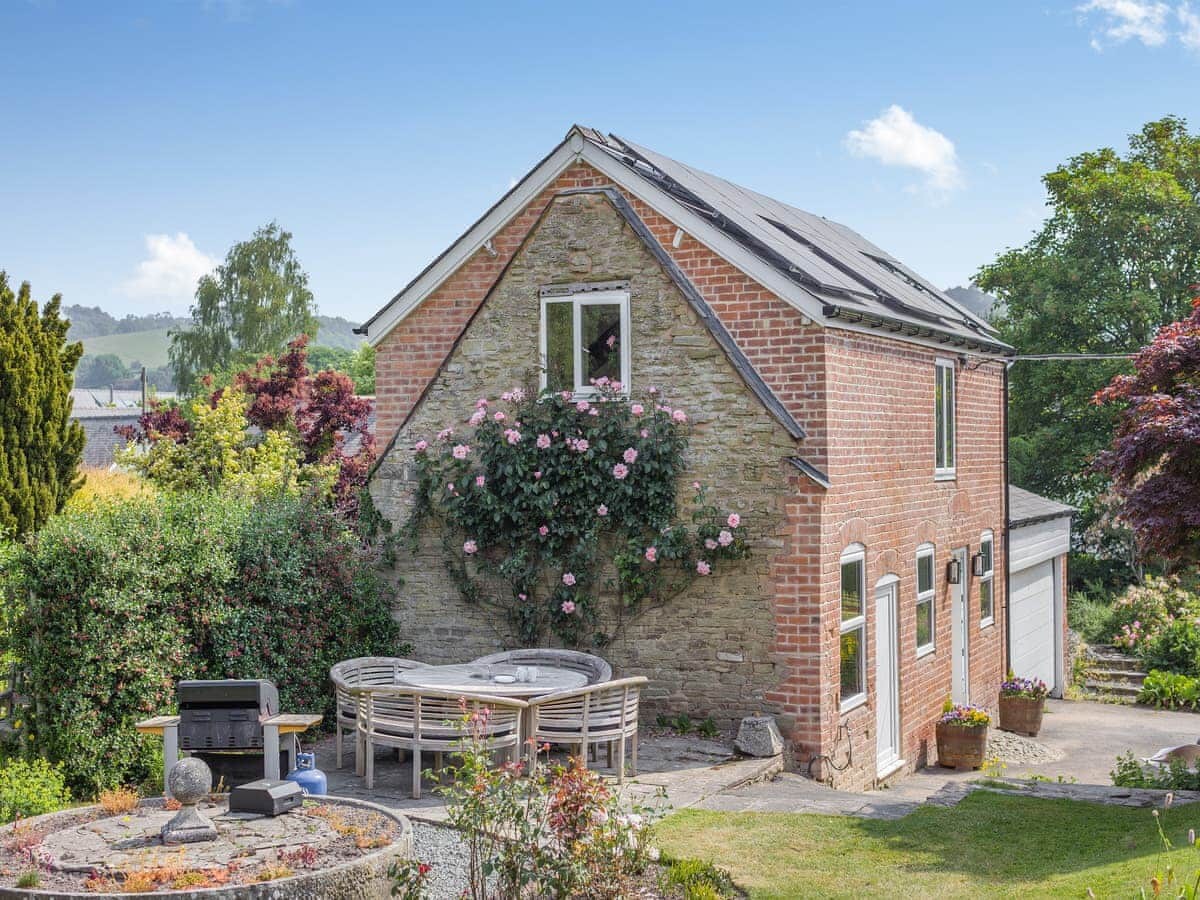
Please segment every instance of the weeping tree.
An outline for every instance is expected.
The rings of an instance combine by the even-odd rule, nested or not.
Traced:
[[[0,535],[13,536],[36,530],[52,515],[61,510],[68,497],[79,485],[78,468],[84,443],[84,431],[71,417],[71,391],[74,370],[82,354],[82,343],[66,341],[69,322],[59,316],[61,297],[57,294],[40,310],[26,281],[14,295],[4,271],[0,271]]]
[[[230,376],[266,355],[279,356],[291,340],[302,334],[312,337],[317,333],[314,296],[308,286],[308,279],[291,245],[292,234],[273,222],[258,229],[250,239],[234,245],[216,271],[200,278],[191,310],[191,324],[184,330],[171,332],[170,361],[178,390],[191,395],[199,391],[201,378],[208,373]]]

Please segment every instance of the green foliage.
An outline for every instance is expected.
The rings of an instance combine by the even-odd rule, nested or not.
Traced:
[[[36,869],[24,872],[17,878],[16,887],[24,889],[37,888],[40,884],[40,874]]]
[[[681,891],[685,900],[721,900],[741,896],[728,872],[706,861],[691,858],[679,859],[664,857],[659,861],[664,870],[660,878],[660,887],[663,892],[673,896],[675,891]]]
[[[0,822],[10,822],[19,818],[28,818],[57,810],[67,805],[72,800],[61,769],[38,757],[28,761],[18,758],[9,760],[0,765]]]
[[[332,370],[341,372],[350,376],[354,383],[356,393],[366,396],[375,394],[375,349],[365,342],[356,349],[352,350],[344,348],[319,345],[308,347],[308,360],[310,368],[314,371]]]
[[[189,394],[196,392],[205,373],[236,370],[250,364],[263,354],[278,354],[299,334],[316,335],[315,303],[307,278],[291,246],[292,235],[273,222],[257,230],[249,240],[235,244],[217,270],[200,278],[191,310],[191,327],[171,333],[170,360],[179,390]]]
[[[203,400],[192,401],[188,408],[192,429],[188,441],[158,440],[148,445],[134,444],[116,454],[118,462],[137,471],[157,487],[175,491],[224,490],[251,497],[310,493],[327,497],[337,476],[337,466],[330,464],[304,464],[302,450],[288,429],[272,429],[257,436],[250,431],[246,415],[248,406],[247,398],[237,390],[225,390],[213,405]]]
[[[1067,604],[1068,622],[1070,629],[1080,635],[1083,641],[1090,644],[1105,643],[1111,640],[1115,630],[1112,623],[1112,604],[1088,592],[1079,592],[1071,595]]]
[[[1186,579],[1179,576],[1160,577],[1148,576],[1143,584],[1130,586],[1112,605],[1109,616],[1110,637],[1114,644],[1144,656],[1163,630],[1177,620],[1186,620],[1192,624],[1200,615],[1200,599],[1193,579]]]
[[[38,529],[49,517],[60,510],[78,485],[77,472],[84,442],[84,429],[70,418],[73,373],[82,352],[81,344],[65,342],[68,323],[59,316],[61,297],[56,294],[40,312],[26,281],[14,295],[4,272],[0,270],[0,535],[20,535]]]
[[[525,643],[537,643],[548,627],[567,645],[608,643],[624,623],[648,608],[666,602],[700,577],[707,577],[723,561],[746,557],[748,549],[738,515],[725,516],[706,501],[705,487],[694,481],[689,525],[680,520],[677,497],[687,443],[685,412],[659,404],[653,394],[646,405],[622,401],[613,385],[597,382],[599,399],[574,401],[568,394],[546,394],[538,399],[518,388],[503,395],[501,409],[481,398],[469,422],[473,431],[458,437],[448,428],[430,446],[425,440],[416,444],[417,502],[406,530],[412,541],[429,514],[444,520],[448,568],[468,602],[487,603],[503,611]],[[490,597],[483,573],[507,581],[507,597]],[[606,580],[600,566],[611,558],[616,577]]]
[[[1038,234],[1023,248],[1008,251],[977,274],[978,285],[998,296],[1002,305],[994,320],[1004,338],[1023,353],[1064,352],[1119,353],[1134,351],[1149,343],[1160,326],[1182,318],[1189,312],[1189,285],[1200,281],[1200,137],[1189,134],[1184,120],[1171,117],[1148,123],[1130,139],[1130,151],[1124,156],[1108,148],[1077,155],[1044,177],[1052,213]],[[1011,474],[1014,482],[1035,491],[1082,506],[1081,531],[1099,522],[1098,498],[1108,481],[1091,468],[1092,457],[1111,442],[1117,410],[1091,403],[1092,396],[1118,373],[1131,371],[1124,361],[1016,362],[1011,371]],[[1100,555],[1121,558],[1128,542],[1112,531],[1097,535],[1091,549]]]
[[[1189,675],[1157,669],[1153,669],[1147,674],[1136,702],[1161,708],[1174,709],[1195,709],[1200,702],[1200,680]]]
[[[699,735],[707,739],[715,738],[719,734],[719,730],[715,722],[710,715],[704,719],[696,726],[696,730]]]
[[[1121,787],[1159,789],[1170,790],[1200,790],[1200,770],[1189,766],[1183,759],[1172,760],[1167,767],[1159,767],[1143,763],[1130,752],[1118,756],[1114,769],[1110,773],[1113,785]]]
[[[437,790],[447,800],[447,822],[459,831],[467,849],[468,888],[462,895],[471,900],[520,900],[524,898],[587,898],[607,900],[630,896],[631,879],[644,870],[647,861],[644,835],[649,809],[634,803],[630,812],[602,777],[573,756],[567,766],[546,766],[537,758],[528,773],[524,763],[496,766],[486,736],[487,710],[468,710],[464,701],[460,727],[462,735],[458,764],[442,771],[451,783]]]
[[[327,670],[333,661],[360,655],[389,654],[397,650],[388,597],[353,535],[332,510],[294,498],[276,497],[249,504],[237,497],[207,493],[175,493],[154,497],[135,497],[54,517],[6,567],[4,586],[13,634],[11,650],[21,659],[32,704],[21,730],[29,747],[64,766],[74,790],[86,797],[104,788],[152,779],[158,760],[155,743],[136,734],[134,721],[171,710],[178,678],[266,676],[276,680],[284,708],[297,712],[328,712]]]
[[[1193,677],[1200,676],[1200,631],[1194,618],[1176,619],[1162,629],[1157,635],[1142,648],[1140,654],[1147,667]]]

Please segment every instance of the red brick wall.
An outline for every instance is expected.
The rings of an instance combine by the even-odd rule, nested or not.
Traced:
[[[957,478],[951,482],[934,479],[934,359],[954,358],[955,354],[829,328],[827,333],[829,472],[833,485],[823,501],[821,561],[823,576],[821,616],[826,665],[823,673],[824,707],[836,712],[839,703],[840,557],[846,546],[858,542],[866,546],[868,702],[853,711],[823,717],[819,751],[838,765],[854,760],[845,771],[824,770],[837,784],[854,787],[869,785],[875,777],[875,686],[874,585],[888,573],[899,577],[899,654],[901,754],[910,768],[935,759],[934,724],[951,686],[951,587],[946,583],[945,566],[953,549],[965,546],[974,555],[984,529],[994,532],[994,624],[981,629],[976,579],[968,581],[971,701],[993,709],[1003,672],[1004,613],[1002,379],[1000,363],[957,365]],[[935,651],[916,658],[915,559],[917,546],[928,541],[935,545]],[[816,750],[806,738],[797,747],[798,763]]]

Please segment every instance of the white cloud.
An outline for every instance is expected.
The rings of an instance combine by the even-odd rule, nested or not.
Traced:
[[[132,277],[123,284],[123,290],[129,297],[146,301],[158,309],[169,308],[173,311],[187,308],[194,295],[196,284],[200,277],[214,269],[218,261],[199,250],[187,234],[179,231],[176,235],[158,234],[145,235],[145,243],[148,257],[138,264]]]
[[[942,193],[962,187],[963,179],[953,142],[940,132],[917,122],[910,113],[898,105],[893,104],[876,118],[866,123],[863,128],[850,131],[845,138],[845,145],[852,155],[876,159],[885,165],[909,168],[922,172],[926,177],[926,186]]]
[[[1123,43],[1131,39],[1136,40],[1149,47],[1161,46],[1169,38],[1169,22],[1170,6],[1164,2],[1148,2],[1144,0],[1090,0],[1076,8],[1082,15],[1099,14],[1103,21],[1101,36],[1093,36],[1092,46],[1099,51],[1106,41],[1112,43]]]
[[[1176,38],[1188,50],[1200,53],[1200,14],[1193,10],[1189,0],[1183,0],[1174,6],[1161,0],[1091,0],[1075,8],[1084,20],[1099,17],[1100,25],[1091,38],[1091,45],[1097,52],[1104,51],[1105,47],[1136,40],[1147,47],[1161,47]]]
[[[1200,15],[1192,10],[1189,3],[1184,2],[1176,10],[1181,29],[1179,36],[1181,43],[1189,50],[1200,52]]]

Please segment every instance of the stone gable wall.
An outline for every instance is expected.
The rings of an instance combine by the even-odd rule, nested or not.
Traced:
[[[777,640],[776,579],[786,562],[806,555],[785,515],[801,479],[786,458],[795,454],[798,445],[750,393],[704,325],[626,222],[601,194],[580,194],[555,198],[432,380],[372,480],[371,491],[380,510],[398,526],[407,517],[413,484],[412,445],[449,426],[462,430],[478,396],[494,397],[515,386],[537,389],[539,286],[555,282],[629,280],[631,289],[633,393],[657,386],[670,403],[686,410],[693,425],[685,484],[696,478],[709,486],[713,503],[741,514],[753,548],[749,559],[722,564],[715,577],[696,579],[686,593],[626,626],[613,645],[601,651],[620,675],[646,674],[652,682],[645,696],[645,715],[686,712],[694,718],[710,715],[725,723],[757,711],[783,711],[767,698],[787,676]],[[442,535],[437,528],[426,528],[415,556],[402,555],[396,575],[403,579],[396,615],[418,658],[431,662],[463,661],[517,644],[501,613],[464,604],[445,571]],[[386,342],[393,348],[407,346],[409,338],[392,334]],[[407,358],[399,353],[389,365],[404,368]]]

